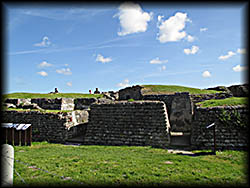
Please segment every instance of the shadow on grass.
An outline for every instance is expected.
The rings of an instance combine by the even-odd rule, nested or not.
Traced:
[[[182,155],[194,157],[201,156],[214,155],[216,155],[216,152],[200,152],[198,153],[189,154],[181,153],[177,153],[177,155]]]

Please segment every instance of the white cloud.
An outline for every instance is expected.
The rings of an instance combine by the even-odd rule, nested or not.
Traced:
[[[187,41],[189,42],[193,42],[195,39],[193,36],[189,35],[187,37]]]
[[[237,65],[231,69],[234,69],[232,70],[236,72],[240,72],[248,69],[247,68],[246,66]]]
[[[48,37],[46,36],[45,35],[40,43],[33,44],[35,45],[33,46],[42,47],[49,47],[47,46],[51,45],[51,43]]]
[[[225,60],[229,58],[230,58],[236,54],[237,53],[235,53],[231,51],[230,51],[226,54],[228,55],[222,55],[217,58],[220,60]]]
[[[204,32],[208,30],[208,28],[200,28],[200,32]]]
[[[238,48],[237,51],[237,53],[244,54],[246,54],[246,49],[242,49]]]
[[[48,74],[48,73],[44,71],[40,71],[42,72],[38,72],[36,73],[44,77],[49,75]]]
[[[97,62],[106,63],[113,61],[112,60],[112,59],[108,57],[106,58],[105,59],[102,55],[98,54],[96,60]]]
[[[186,48],[188,49],[184,49],[184,53],[188,55],[191,54],[196,54],[198,52],[199,48],[198,46],[192,46],[191,49]]]
[[[48,63],[45,61],[44,61],[37,66],[41,67],[39,68],[50,67],[53,65],[49,63]]]
[[[157,58],[151,60],[150,63],[151,64],[161,64],[166,63],[169,61],[167,60],[160,60],[158,56]]]
[[[188,20],[190,22],[192,21],[188,18],[186,13],[177,12],[174,16],[172,16],[168,19],[164,21],[162,16],[158,16],[158,24],[159,31],[157,39],[162,43],[177,41],[178,41],[186,37],[186,32],[182,30],[185,28],[185,24]]]
[[[118,87],[128,87],[129,85],[129,81],[130,80],[126,79],[122,82],[117,84]]]
[[[166,66],[164,65],[160,67],[160,71],[165,71],[166,70]]]
[[[71,68],[63,68],[61,69],[57,69],[56,72],[60,74],[69,75],[73,74],[72,73],[70,69]]]
[[[72,86],[72,82],[67,82],[66,85],[70,87]]]
[[[118,16],[120,21],[121,29],[120,33],[119,31],[118,34],[120,36],[124,36],[129,34],[141,32],[145,32],[147,29],[148,23],[151,19],[152,17],[152,13],[148,13],[143,11],[140,6],[141,5],[130,2],[127,2],[122,4],[121,4],[119,8],[119,13],[115,15],[114,16],[114,17]]]
[[[203,77],[208,78],[206,77],[211,77],[211,73],[208,71],[204,71],[202,74]]]

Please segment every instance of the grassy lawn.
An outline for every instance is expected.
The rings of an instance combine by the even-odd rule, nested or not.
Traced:
[[[247,165],[247,152],[239,151],[229,151],[217,152],[217,155],[189,156],[181,155],[170,153],[165,149],[161,149],[149,147],[119,146],[69,146],[58,144],[51,144],[44,142],[34,142],[31,147],[25,146],[15,146],[15,160],[19,160],[24,163],[15,162],[14,166],[16,170],[28,185],[32,186],[37,185],[71,186],[80,185],[79,182],[71,181],[73,180],[82,182],[85,186],[102,185],[126,185],[130,186],[137,185],[145,185],[149,186],[166,185],[186,186],[190,185],[220,186],[227,186],[231,185],[238,186],[248,186]],[[14,186],[19,185],[24,185],[19,176],[14,173]],[[55,175],[49,174],[37,169],[39,168],[64,177],[63,179]],[[196,153],[201,151],[192,151]]]
[[[194,88],[181,86],[173,85],[143,85],[141,86],[145,88],[146,95],[147,93],[152,94],[171,94],[177,92],[189,92],[191,94],[206,94],[219,93],[219,91],[209,90]]]
[[[74,93],[62,93],[52,94],[34,93],[13,93],[9,94],[4,94],[3,97],[6,98],[21,98],[25,99],[32,98],[52,98],[50,99],[57,98],[98,98],[104,96],[101,94],[92,94]]]
[[[248,98],[246,97],[229,97],[231,98],[221,99],[213,99],[205,101],[198,103],[196,104],[202,107],[207,107],[224,106],[228,106],[243,105],[247,105],[248,103]]]

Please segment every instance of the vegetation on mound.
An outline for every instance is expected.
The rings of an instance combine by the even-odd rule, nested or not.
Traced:
[[[150,147],[130,146],[68,146],[60,144],[51,144],[44,142],[33,142],[31,147],[23,146],[14,146],[15,156],[15,163],[14,161],[15,170],[20,176],[14,172],[14,186],[35,186],[39,185],[48,186],[74,186],[78,185],[93,186],[97,185],[119,186],[123,185],[128,186],[160,186],[221,186],[248,186],[247,163],[247,152],[241,151],[227,151],[219,152],[215,155],[204,155],[192,156],[170,153],[165,149],[154,148]],[[194,151],[192,153],[201,153],[201,151]],[[20,177],[26,182],[24,184]],[[202,151],[204,153],[209,151]],[[79,184],[81,181],[83,185]]]
[[[246,97],[229,97],[231,98],[221,99],[214,99],[208,100],[201,102],[197,103],[198,106],[205,107],[209,107],[224,106],[228,106],[243,105],[247,105],[248,103],[248,98]]]
[[[58,98],[99,98],[104,96],[101,94],[92,94],[74,93],[58,93],[54,94],[54,93],[49,94],[35,93],[12,93],[10,94],[5,94],[4,93],[3,98],[20,98],[24,99],[33,98],[47,98],[51,99]]]
[[[202,89],[187,87],[183,86],[171,85],[142,85],[143,88],[144,86],[144,90],[145,94],[172,94],[176,92],[189,92],[191,94],[209,94],[218,93],[221,91],[209,90]]]

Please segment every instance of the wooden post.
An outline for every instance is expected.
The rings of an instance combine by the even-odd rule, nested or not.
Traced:
[[[26,130],[22,130],[21,133],[21,146],[25,146],[26,138]]]
[[[7,128],[1,128],[2,138],[2,144],[6,144],[7,142]]]
[[[26,130],[27,134],[27,141],[26,139],[27,146],[31,146],[32,138],[32,127],[31,126]]]
[[[7,144],[12,145],[13,145],[14,137],[14,129],[12,128],[7,128]]]
[[[19,146],[20,142],[20,133],[19,135],[20,131],[17,131],[15,128],[14,133],[14,144],[15,146]]]

